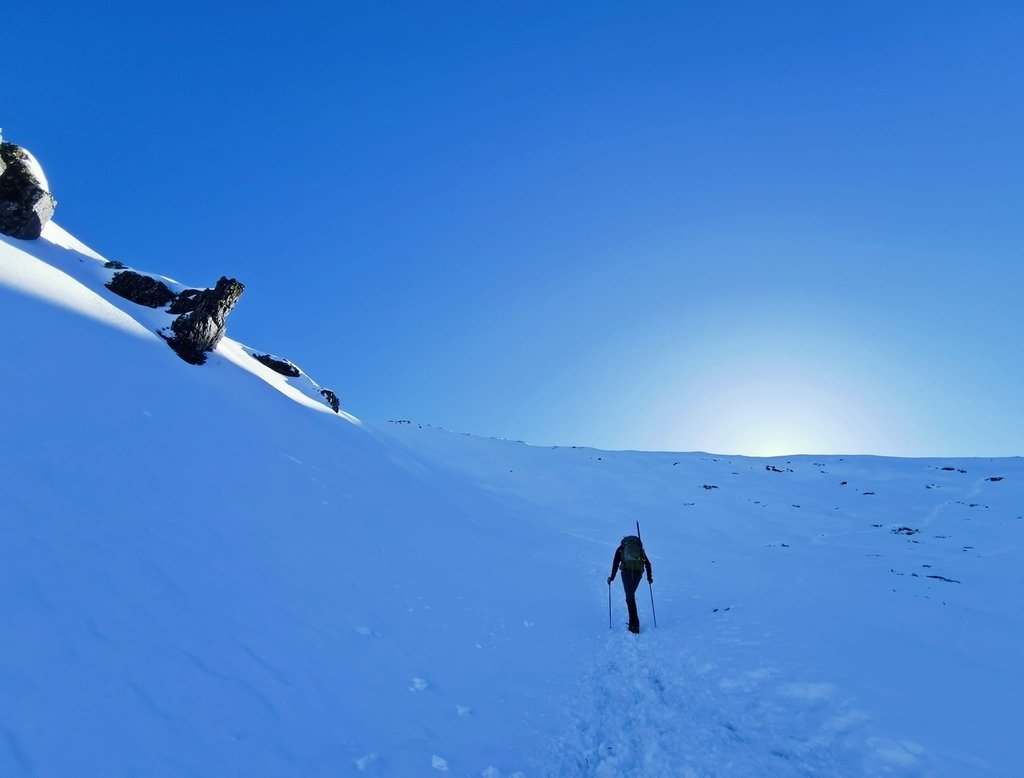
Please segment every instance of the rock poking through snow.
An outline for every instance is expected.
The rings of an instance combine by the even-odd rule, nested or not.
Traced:
[[[116,294],[137,304],[152,308],[162,308],[175,298],[175,293],[164,283],[149,276],[129,270],[123,270],[116,272],[105,286]]]
[[[338,413],[340,409],[340,401],[336,394],[331,389],[321,388],[320,393],[325,399],[328,405],[333,409],[335,413]]]
[[[207,353],[213,350],[224,335],[226,318],[244,291],[244,285],[236,280],[221,276],[214,289],[201,290],[188,297],[192,310],[178,316],[171,324],[170,333],[163,333],[169,344],[183,360],[192,364],[200,365],[205,362]]]
[[[258,361],[278,373],[288,377],[299,377],[302,373],[294,364],[287,360],[282,359],[278,359],[269,354],[254,354],[253,357]]]
[[[39,238],[43,228],[53,215],[57,202],[48,190],[48,184],[40,166],[31,154],[17,145],[0,141],[0,233],[19,239],[32,240]]]

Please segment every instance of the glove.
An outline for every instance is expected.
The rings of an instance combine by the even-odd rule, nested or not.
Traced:
[[[609,586],[614,579],[614,576],[609,576],[607,579],[607,584],[608,582]]]

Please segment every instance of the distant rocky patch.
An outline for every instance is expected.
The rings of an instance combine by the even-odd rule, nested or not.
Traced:
[[[900,534],[910,536],[919,533],[919,530],[909,527],[903,526],[892,530],[892,534]]]
[[[57,202],[48,190],[48,185],[38,164],[29,152],[17,145],[0,141],[0,233],[19,239],[33,240],[38,238],[47,222],[52,218]]]

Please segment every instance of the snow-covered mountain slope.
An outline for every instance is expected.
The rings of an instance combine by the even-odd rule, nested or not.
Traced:
[[[0,239],[0,312],[5,370],[0,390],[0,624],[0,775],[436,775],[511,776],[1016,775],[1024,753],[1020,742],[1024,639],[1024,464],[1023,460],[910,460],[831,456],[770,459],[544,448],[467,436],[415,424],[352,424],[250,357],[248,348],[227,338],[202,368],[184,363],[153,333],[151,314],[103,289],[102,259],[51,224],[40,242]],[[615,545],[640,520],[656,583],[639,591],[643,634],[625,633],[621,587],[604,585]]]

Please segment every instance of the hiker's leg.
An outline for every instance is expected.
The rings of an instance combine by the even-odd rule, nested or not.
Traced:
[[[629,619],[628,630],[638,635],[640,629],[639,619],[637,605],[635,599],[627,601],[627,606],[629,614]]]
[[[626,601],[629,602],[635,601],[635,594],[643,575],[643,571],[638,571],[622,570],[621,575]]]
[[[642,571],[621,570],[621,574],[626,600],[627,607],[629,614],[629,630],[634,633],[639,633],[640,628],[639,623],[639,618],[635,598],[635,593],[638,587],[643,574]]]

